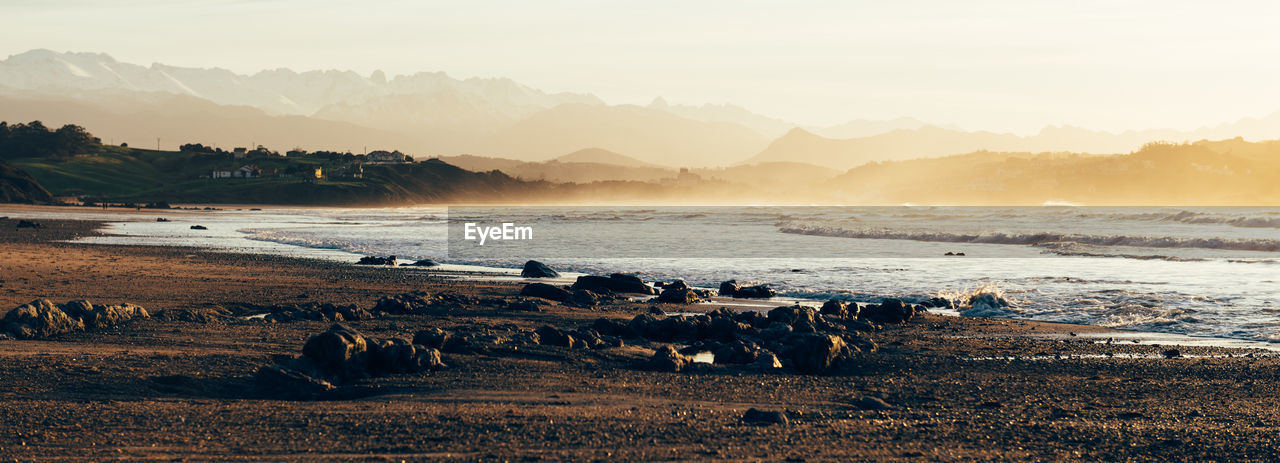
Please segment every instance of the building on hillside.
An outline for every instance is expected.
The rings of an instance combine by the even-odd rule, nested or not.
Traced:
[[[308,155],[307,151],[300,148],[295,148],[286,152],[286,157],[302,157]]]
[[[397,150],[390,152],[382,150],[378,150],[369,153],[366,157],[366,160],[370,162],[384,162],[399,163],[407,161],[405,155]]]
[[[250,166],[246,165],[236,169],[219,169],[212,171],[212,178],[216,179],[225,178],[253,178],[261,176],[261,171],[255,166]]]
[[[247,148],[243,147],[236,147],[233,151],[234,158],[239,159],[244,158],[248,152]]]

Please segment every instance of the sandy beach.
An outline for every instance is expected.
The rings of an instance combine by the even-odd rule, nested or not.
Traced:
[[[611,301],[589,309],[548,302],[537,312],[509,310],[523,284],[451,279],[428,271],[403,271],[311,260],[214,252],[200,249],[67,243],[68,239],[95,233],[97,222],[45,220],[39,229],[18,229],[11,219],[0,220],[0,310],[40,299],[139,304],[153,316],[102,330],[74,332],[44,339],[0,339],[0,460],[373,460],[847,460],[1273,460],[1280,457],[1275,432],[1280,414],[1266,399],[1276,393],[1274,378],[1279,362],[1270,351],[1177,345],[1178,357],[1165,358],[1171,346],[1126,340],[1126,333],[1086,326],[923,314],[866,334],[874,343],[823,374],[696,363],[678,372],[653,371],[649,362],[660,342],[628,336],[621,347],[577,349],[547,345],[520,345],[468,353],[443,353],[444,370],[356,379],[323,400],[288,400],[266,397],[255,388],[254,373],[286,356],[299,356],[306,341],[334,323],[320,320],[266,322],[237,316],[264,307],[312,302],[373,308],[381,297],[414,291],[453,298],[416,313],[343,322],[368,337],[412,339],[417,331],[434,327],[454,333],[525,333],[548,325],[567,330],[589,326],[600,317],[625,322],[658,306],[667,313],[708,312],[720,306]],[[751,409],[780,412],[786,423],[743,422]]]

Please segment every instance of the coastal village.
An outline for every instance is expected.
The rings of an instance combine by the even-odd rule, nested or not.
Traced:
[[[255,164],[250,164],[214,169],[208,177],[214,179],[284,178],[321,179],[331,178],[340,179],[362,179],[364,175],[364,164],[401,164],[413,162],[413,158],[399,151],[377,150],[358,156],[343,152],[344,157],[362,158],[349,161],[338,168],[327,172],[320,166],[284,170],[273,167],[259,167]],[[260,145],[253,150],[243,147],[236,147],[230,153],[233,160],[239,162],[265,157],[282,157],[279,153],[267,149]],[[310,156],[322,156],[334,154],[330,152],[311,153],[300,148],[295,148],[286,152],[283,157],[288,158],[304,158]],[[220,150],[204,151],[212,155],[225,154]]]

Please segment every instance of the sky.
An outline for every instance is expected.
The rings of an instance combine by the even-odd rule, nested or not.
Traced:
[[[242,73],[284,67],[296,70],[351,69],[366,75],[379,68],[389,75],[441,70],[454,77],[506,77],[546,91],[592,93],[612,104],[646,104],[659,95],[674,104],[733,103],[758,113],[806,125],[830,126],[850,120],[909,117],[971,129],[1032,133],[1047,125],[1070,125],[1114,131],[1154,128],[1192,129],[1280,111],[1280,1],[990,1],[916,0],[885,2],[835,1],[604,1],[550,0],[533,2],[451,1],[211,0],[185,1],[127,0],[0,0],[0,58],[33,49],[106,53],[123,62],[225,68]]]

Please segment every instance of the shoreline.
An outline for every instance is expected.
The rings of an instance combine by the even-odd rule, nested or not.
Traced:
[[[1115,331],[1114,338],[1159,345],[1228,347],[1271,350],[1280,352],[1280,343],[1249,339],[1212,336],[1198,336],[1156,331],[1130,330],[1092,325],[1081,325],[1063,322],[1068,325],[1097,327]],[[556,284],[570,284],[579,273],[570,273],[560,279],[530,280],[519,277],[517,268],[495,267],[460,264],[444,264],[438,267],[422,268],[407,266],[395,267],[393,271],[423,272],[446,278],[490,284],[520,285],[532,281],[544,281]],[[706,306],[705,312],[724,305],[739,310],[754,310],[763,312],[780,305],[798,304],[818,308],[825,299],[783,296],[767,299],[737,299],[716,296],[709,302],[699,303],[698,307]],[[115,208],[108,210],[94,207],[76,206],[53,206],[4,204],[2,210],[10,210],[50,213],[65,212],[69,207],[75,212],[116,214],[122,212],[127,216],[153,216],[157,213],[173,212],[186,213],[205,213],[203,204],[180,205],[195,207],[195,210],[177,209],[169,210],[144,208],[140,211],[127,208]],[[359,267],[339,257],[358,259],[362,255],[343,250],[313,247],[272,241],[262,241],[274,245],[298,249],[316,256],[284,255],[265,252],[260,255],[302,259],[313,259]],[[237,250],[192,246],[177,246],[181,248],[213,252],[237,253]],[[106,244],[90,241],[82,243],[89,245],[116,245],[150,247],[166,247],[162,245],[115,243]],[[222,210],[249,210],[251,206],[217,205]],[[127,240],[129,235],[111,235],[95,230],[94,237],[120,236]],[[1038,320],[1001,317],[979,317],[999,319],[1034,321]],[[111,222],[103,220],[98,226],[100,230]],[[329,251],[343,256],[320,256]],[[629,272],[636,269],[615,269],[612,271]],[[959,313],[943,312],[943,315],[959,316]],[[249,238],[241,238],[250,241],[259,241]]]
[[[1093,326],[927,314],[865,334],[876,344],[826,374],[802,374],[788,368],[764,372],[734,365],[698,364],[678,373],[653,371],[645,365],[660,342],[628,338],[623,347],[572,349],[543,345],[444,355],[443,371],[361,379],[349,385],[355,395],[320,401],[278,400],[253,393],[253,373],[281,356],[297,355],[305,341],[334,323],[320,320],[246,321],[216,315],[270,306],[322,302],[372,307],[383,296],[419,291],[451,298],[422,314],[392,315],[344,322],[367,336],[411,337],[423,327],[487,336],[548,326],[582,327],[599,318],[625,321],[649,312],[655,304],[618,301],[586,309],[547,302],[536,312],[514,311],[486,300],[518,301],[516,284],[443,278],[427,272],[402,272],[309,259],[228,253],[189,248],[68,243],[60,240],[93,232],[90,222],[49,221],[35,233],[0,226],[4,274],[0,279],[0,311],[42,296],[59,303],[74,299],[142,305],[154,316],[104,330],[71,333],[43,340],[0,340],[0,414],[0,457],[7,459],[270,459],[274,460],[583,459],[642,460],[667,459],[976,459],[980,460],[1267,459],[1279,457],[1273,431],[1280,414],[1266,403],[1280,359],[1263,350],[1179,345],[1179,357],[1165,359],[1166,345],[1102,341],[1123,332]],[[780,412],[787,424],[743,422],[749,408]],[[701,311],[704,305],[656,304],[667,313]]]

